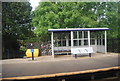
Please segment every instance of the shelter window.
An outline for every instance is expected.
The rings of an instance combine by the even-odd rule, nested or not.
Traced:
[[[77,40],[74,40],[74,46],[78,46],[78,44]]]
[[[81,46],[88,45],[88,32],[86,31],[73,31],[73,45],[76,46]]]
[[[73,39],[77,39],[77,31],[74,31],[73,34]]]
[[[98,32],[97,35],[97,45],[105,45],[105,40],[104,37],[105,39],[103,32]]]
[[[95,31],[91,31],[90,36],[90,43],[91,45],[95,45],[96,33]]]
[[[84,45],[88,45],[88,40],[84,40]]]
[[[84,31],[84,38],[88,38],[88,32],[86,31]]]
[[[90,41],[91,45],[95,45],[95,39],[91,39],[91,43]]]
[[[82,31],[79,31],[79,38],[82,38]]]
[[[71,46],[71,40],[69,40],[69,46]]]
[[[66,40],[63,40],[62,42],[63,46],[66,46]]]
[[[81,46],[81,40],[79,40],[79,46]]]

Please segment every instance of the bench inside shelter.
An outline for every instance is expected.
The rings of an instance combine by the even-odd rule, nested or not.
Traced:
[[[71,47],[54,47],[54,53],[58,55],[59,54],[68,54],[66,55],[71,54]]]
[[[71,48],[71,52],[73,56],[74,55],[76,59],[77,57],[77,55],[89,55],[90,58],[91,56],[91,54],[94,53],[93,48],[91,47],[85,47],[81,48]]]

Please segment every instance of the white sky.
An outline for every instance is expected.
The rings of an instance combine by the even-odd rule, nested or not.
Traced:
[[[31,6],[33,7],[32,11],[40,4],[38,3],[42,0],[30,0]]]

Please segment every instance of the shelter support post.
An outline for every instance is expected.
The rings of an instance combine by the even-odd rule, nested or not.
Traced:
[[[53,59],[54,57],[54,47],[53,44],[54,46],[53,41],[53,32],[51,32],[51,42],[52,54]]]
[[[73,46],[73,31],[71,31],[71,49]],[[72,55],[72,54],[71,53],[71,55]]]
[[[90,31],[88,31],[88,45],[90,48]]]
[[[68,48],[69,44],[69,38],[67,34],[66,36],[66,45]]]
[[[77,31],[77,46],[79,46],[79,31]]]
[[[107,54],[107,34],[105,29],[105,54]]]
[[[97,48],[97,38],[95,38],[95,45]]]
[[[69,38],[67,34],[66,37],[66,47],[69,47]],[[67,54],[68,56],[68,53]]]
[[[103,37],[101,33],[101,39],[100,37],[101,41],[101,45],[103,45]]]
[[[97,40],[98,40],[96,35],[95,40],[95,52],[97,52]]]
[[[81,45],[84,46],[84,31],[82,31],[82,38]]]
[[[73,31],[71,31],[71,47],[73,47]]]

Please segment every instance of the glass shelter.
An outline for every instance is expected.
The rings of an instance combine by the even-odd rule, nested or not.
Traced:
[[[94,52],[97,53],[95,52],[107,53],[107,35],[106,30],[109,30],[109,28],[68,28],[64,29],[48,29],[49,32],[51,32],[51,40],[52,54],[53,58],[55,54],[71,54],[71,48],[79,48],[88,47],[92,47]]]

